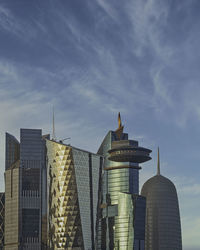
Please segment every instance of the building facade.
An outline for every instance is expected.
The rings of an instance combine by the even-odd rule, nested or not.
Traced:
[[[19,179],[20,179],[19,175],[20,169],[19,171],[20,164],[19,159],[18,161],[12,164],[5,172],[5,238],[4,245],[5,243],[4,249],[7,250],[15,250],[19,249],[20,243],[19,225],[20,219],[19,214],[19,200],[20,202],[19,195],[20,195],[19,188]]]
[[[46,161],[45,142],[42,136],[42,131],[39,129],[20,129],[20,144],[13,135],[6,134],[6,160],[5,183],[5,249],[36,250],[41,249],[42,243],[42,216],[47,213],[46,211],[47,207],[45,206],[46,202],[45,189],[46,184],[44,183],[46,178]]]
[[[6,193],[2,192],[0,194],[0,250],[3,250],[4,244],[4,233],[5,217],[5,194]]]
[[[160,174],[159,151],[158,153],[158,166],[157,175],[151,178],[143,185],[142,190],[142,195],[146,197],[146,218],[145,241],[145,249],[152,250],[182,250],[182,245],[181,228],[179,208],[178,199],[176,189],[173,183],[168,179]]]
[[[86,250],[93,250],[94,248],[96,233],[95,229],[97,212],[99,174],[102,164],[102,157],[96,154],[91,153],[53,140],[46,140],[48,165],[47,172],[48,176],[48,245],[49,249]]]
[[[139,170],[140,168],[139,163],[147,161],[151,159],[150,154],[151,150],[143,148],[138,146],[138,142],[133,140],[128,140],[128,134],[123,133],[123,127],[121,123],[120,113],[119,115],[118,122],[120,127],[115,131],[109,131],[102,143],[97,153],[104,156],[104,166],[101,173],[97,224],[97,228],[96,249],[111,249],[132,250],[130,249],[139,250],[144,250],[144,224],[145,217],[144,208],[141,213],[135,213],[136,209],[133,209],[134,206],[138,207],[141,202],[145,208],[145,198],[138,196],[139,192]],[[140,216],[141,226],[140,225],[132,223],[132,219]],[[143,227],[143,231],[139,230],[142,226]]]
[[[5,136],[6,157],[5,158],[5,170],[9,168],[10,168],[10,166],[18,160],[19,160],[20,154],[20,144],[16,138],[12,135],[8,133],[6,133]]]

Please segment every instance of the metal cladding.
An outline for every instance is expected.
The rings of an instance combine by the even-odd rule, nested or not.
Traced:
[[[99,170],[102,162],[100,156],[60,143],[50,140],[46,140],[48,164],[48,198],[49,202],[48,207],[48,227],[49,249],[58,249],[62,250],[66,249],[71,250],[94,249],[95,230],[98,195]]]
[[[160,174],[159,153],[158,156],[158,171],[157,175],[148,180],[143,186],[141,194],[146,197],[146,218],[145,241],[145,249],[152,250],[181,250],[182,248],[181,228],[179,208],[178,199],[176,189],[174,185],[171,181]]]
[[[151,150],[140,147],[125,146],[121,146],[123,147],[113,148],[108,151],[110,155],[108,158],[109,160],[117,162],[127,162],[142,163],[147,161],[151,159],[152,158],[148,155],[151,153]]]
[[[47,141],[47,147],[49,170],[49,245],[50,249],[72,249],[76,246],[83,250],[83,237],[80,216],[77,188],[74,165],[72,156],[72,152],[71,148],[63,145],[58,144],[54,142]]]

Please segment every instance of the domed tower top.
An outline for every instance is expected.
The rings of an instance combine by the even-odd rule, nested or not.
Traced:
[[[152,250],[173,250],[171,249],[182,250],[181,228],[179,208],[178,199],[176,189],[174,184],[169,179],[165,177],[160,174],[160,165],[159,148],[158,151],[157,175],[151,178],[144,184],[142,188],[141,195],[146,197],[146,217],[145,240],[145,249]]]

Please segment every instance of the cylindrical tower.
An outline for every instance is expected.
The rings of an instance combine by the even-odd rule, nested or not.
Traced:
[[[101,206],[101,218],[98,226],[99,230],[98,234],[99,236],[97,249],[103,249],[108,250],[113,249],[122,250],[131,250],[130,246],[134,247],[131,241],[135,242],[136,229],[133,222],[134,212],[133,206],[139,206],[140,202],[133,202],[140,199],[133,197],[133,194],[138,195],[139,193],[139,170],[142,168],[138,165],[151,159],[150,155],[151,150],[139,146],[137,141],[128,139],[128,134],[123,133],[123,127],[121,123],[120,113],[119,116],[119,128],[115,131],[110,131],[104,140],[98,152],[104,156],[104,170],[102,174],[101,193],[102,198],[100,208]],[[143,249],[139,241],[138,246],[141,248],[134,248],[134,250]],[[141,238],[144,243],[144,236],[142,237],[138,236],[138,242]],[[145,202],[143,201],[142,206],[145,206]],[[125,200],[127,204],[123,204]],[[123,220],[123,226],[121,225]]]
[[[158,166],[157,175],[148,180],[143,186],[141,194],[146,197],[146,216],[145,239],[145,249],[150,250],[182,250],[181,227],[179,209],[178,199],[176,189],[173,183],[168,179],[160,174],[159,151],[158,152]]]
[[[135,211],[138,204],[133,202],[133,198],[131,194],[138,194],[139,184],[139,175],[138,170],[142,168],[138,165],[151,159],[150,154],[152,150],[138,146],[138,142],[133,140],[119,140],[117,141],[113,141],[112,144],[111,149],[108,151],[109,155],[108,159],[113,162],[115,162],[115,165],[110,167],[105,167],[105,170],[109,171],[108,177],[109,175],[108,186],[117,186],[120,191],[110,188],[109,194],[112,203],[113,198],[117,197],[118,211],[118,216],[115,217],[114,232],[114,243],[115,249],[119,250],[144,249],[144,236],[135,237],[135,232],[138,230],[134,224],[135,217],[140,215],[136,215]],[[133,180],[133,192],[124,189],[129,182],[117,182],[115,177],[116,173],[115,172],[127,170],[127,169],[138,173]],[[136,243],[140,247],[136,248]],[[130,178],[132,176],[127,176]],[[143,225],[144,228],[144,222]]]

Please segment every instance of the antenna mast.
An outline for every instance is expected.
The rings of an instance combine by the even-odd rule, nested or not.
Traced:
[[[160,159],[159,148],[158,146],[157,160],[157,175],[160,175]]]

